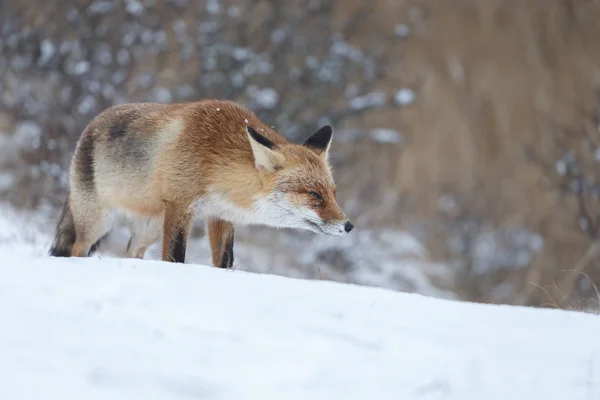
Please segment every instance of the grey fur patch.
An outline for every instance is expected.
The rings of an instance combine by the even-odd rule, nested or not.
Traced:
[[[79,181],[86,189],[91,191],[95,189],[94,176],[95,169],[94,162],[94,139],[89,135],[83,135],[80,140],[77,152],[76,165],[77,177]]]
[[[109,126],[105,128],[108,139],[108,145],[110,152],[114,157],[115,161],[121,164],[123,168],[129,168],[133,166],[141,166],[143,162],[148,161],[151,147],[152,147],[151,141],[141,139],[141,134],[136,126],[135,121],[139,118],[140,114],[135,111],[121,112],[117,117],[115,117]]]
[[[117,140],[126,136],[130,130],[132,122],[136,120],[139,116],[139,113],[133,110],[119,112],[113,117],[111,123],[107,129],[109,140]]]
[[[112,125],[108,127],[108,131],[109,139],[111,140],[115,140],[122,137],[127,133],[127,128],[128,130],[129,123],[126,121],[121,120],[121,121]]]

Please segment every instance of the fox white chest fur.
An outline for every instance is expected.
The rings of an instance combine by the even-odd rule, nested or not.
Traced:
[[[215,189],[209,189],[209,194],[195,202],[193,206],[195,214],[206,218],[217,218],[241,225],[261,225],[279,228],[283,227],[292,228],[304,228],[304,219],[309,218],[313,220],[318,219],[318,215],[314,211],[307,208],[304,210],[298,210],[298,208],[286,201],[283,193],[272,193],[265,197],[261,196],[255,196],[252,200],[251,206],[247,208],[238,206],[229,200],[226,195],[220,194]]]

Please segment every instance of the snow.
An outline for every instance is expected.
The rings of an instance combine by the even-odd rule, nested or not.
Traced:
[[[286,32],[285,29],[281,28],[276,28],[271,34],[271,40],[275,43],[281,43],[285,40],[286,36]]]
[[[408,36],[410,32],[408,26],[404,24],[400,24],[395,27],[395,32],[396,36],[398,36],[404,38]]]
[[[13,174],[9,172],[3,171],[5,172],[0,172],[0,191],[8,190],[13,184],[15,180],[15,178]]]
[[[98,14],[105,14],[110,12],[114,9],[114,5],[109,1],[102,1],[96,0],[98,1],[95,1],[90,5],[88,9],[88,13],[91,15]]]
[[[227,399],[255,398],[272,399],[366,399],[431,398],[440,399],[587,399],[600,397],[600,345],[597,340],[600,319],[596,316],[570,312],[458,303],[376,289],[321,281],[307,281],[198,266],[166,264],[161,262],[108,259],[56,259],[18,256],[4,252],[0,284],[0,314],[4,327],[0,332],[0,368],[3,378],[0,397],[14,399],[45,398],[127,399],[138,398],[167,399],[204,398]]]
[[[416,97],[414,92],[412,89],[404,88],[397,91],[394,96],[396,104],[400,106],[405,106],[409,105],[413,103]]]
[[[241,12],[239,8],[239,7],[234,6],[230,6],[228,9],[228,16],[232,18],[237,18],[241,16]]]
[[[401,133],[396,130],[387,128],[376,128],[371,131],[371,135],[376,142],[385,143],[396,143],[398,144],[403,142],[403,137]]]
[[[197,265],[113,258],[58,259],[45,256],[48,238],[34,228],[37,222],[0,206],[0,355],[0,398],[13,399],[236,399],[434,399],[487,400],[504,399],[584,400],[600,398],[600,316],[557,310],[477,304],[438,299],[377,288],[314,280],[304,280]],[[413,252],[422,251],[415,242]]]
[[[220,6],[218,1],[216,0],[208,0],[206,4],[206,9],[209,13],[210,14],[218,14],[220,9]]]
[[[144,8],[142,4],[136,0],[129,0],[127,1],[126,2],[126,11],[130,14],[138,17],[144,12]]]
[[[26,146],[30,144],[32,140],[39,139],[42,134],[42,129],[36,122],[32,121],[23,121],[18,123],[16,127],[15,132],[14,142],[16,142],[18,148],[26,148]]]
[[[246,91],[249,96],[256,104],[258,106],[262,108],[273,109],[277,104],[279,100],[279,95],[275,89],[269,87],[265,88],[260,88],[254,85],[249,85]]]
[[[439,209],[444,212],[449,213],[453,212],[457,207],[458,205],[457,201],[453,195],[445,193],[438,200]]]
[[[41,54],[39,62],[42,65],[47,63],[54,55],[56,51],[56,49],[53,43],[49,39],[45,39],[41,42],[40,49]]]
[[[375,91],[365,95],[356,97],[350,100],[350,108],[356,110],[361,110],[379,107],[385,103],[385,94],[380,91]]]
[[[76,75],[81,75],[87,73],[90,69],[91,67],[89,62],[87,61],[80,61],[75,64],[75,65],[73,69],[73,73]]]
[[[81,114],[89,114],[93,110],[96,105],[96,100],[90,95],[86,95],[82,100],[77,108],[77,111]]]
[[[567,170],[567,166],[564,160],[558,160],[555,165],[555,168],[558,175],[563,176],[566,174]]]
[[[245,61],[249,59],[251,55],[251,51],[247,48],[237,47],[232,50],[232,56],[235,60],[240,61]]]
[[[153,88],[151,94],[151,98],[156,101],[160,103],[170,103],[172,100],[172,96],[168,88],[163,87],[159,87],[157,88]]]

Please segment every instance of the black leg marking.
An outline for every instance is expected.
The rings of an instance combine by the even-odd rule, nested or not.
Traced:
[[[179,231],[174,241],[172,249],[172,260],[177,263],[185,263],[186,243],[186,238],[183,230],[179,230]]]
[[[221,260],[220,268],[233,268],[234,256],[233,250],[234,240],[233,231],[230,236],[226,240]]]
[[[50,251],[50,256],[55,257],[70,257],[71,255],[71,251],[67,249],[61,248],[57,248],[53,247]]]

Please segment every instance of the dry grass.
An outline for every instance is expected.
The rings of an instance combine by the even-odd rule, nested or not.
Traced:
[[[339,171],[340,179],[351,176],[353,184],[346,190],[354,196],[366,193],[360,200],[367,206],[360,217],[376,225],[409,225],[416,214],[426,220],[436,220],[440,214],[440,195],[450,194],[475,214],[487,216],[482,223],[491,229],[525,227],[544,236],[544,250],[526,270],[513,279],[519,288],[515,297],[517,303],[538,304],[543,301],[529,283],[548,285],[559,270],[575,264],[586,249],[587,237],[578,231],[575,202],[561,199],[557,194],[540,190],[541,171],[526,159],[524,146],[531,146],[543,153],[550,151],[552,144],[548,128],[555,123],[573,130],[588,126],[595,107],[594,88],[599,84],[600,56],[595,38],[600,37],[600,3],[596,1],[502,1],[498,0],[446,1],[430,1],[412,2],[420,10],[410,23],[414,35],[407,41],[406,60],[398,65],[390,84],[418,88],[417,103],[399,112],[384,112],[363,122],[370,126],[391,125],[408,135],[407,145],[403,148],[382,148],[372,144],[361,144],[361,149],[347,149],[347,169]],[[431,251],[442,259],[448,259],[446,232],[429,229],[428,234]],[[398,201],[389,209],[376,206],[391,187]],[[592,277],[598,282],[600,275],[596,270]],[[597,271],[598,263],[595,257],[591,262]]]
[[[530,285],[534,287],[543,293],[542,301],[538,306],[565,310],[586,312],[600,315],[600,291],[597,286],[587,274],[574,270],[566,270],[562,273],[570,273],[571,276],[579,277],[583,277],[589,281],[593,289],[595,296],[592,298],[580,298],[573,299],[570,295],[570,291],[564,292],[561,290],[556,282],[544,287],[534,282],[530,282]]]

